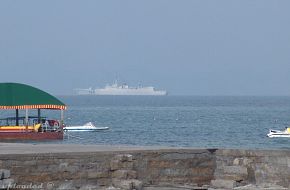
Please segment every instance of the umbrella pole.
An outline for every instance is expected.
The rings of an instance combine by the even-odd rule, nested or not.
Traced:
[[[16,126],[19,126],[19,111],[20,110],[16,109]]]
[[[28,109],[26,109],[25,118],[25,125],[28,126]]]
[[[41,121],[41,112],[39,108],[38,110],[38,123],[42,122]]]
[[[65,111],[61,110],[61,117],[60,122],[60,126],[63,126],[64,122],[64,112]]]

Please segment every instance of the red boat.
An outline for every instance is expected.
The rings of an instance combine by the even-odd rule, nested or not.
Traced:
[[[63,138],[63,132],[61,131],[57,132],[0,132],[0,139],[11,140],[62,140]]]
[[[59,126],[59,121],[55,120],[47,120],[46,118],[42,118],[40,119],[40,123],[38,123],[38,118],[36,117],[28,117],[28,125],[22,125],[25,121],[25,117],[19,117],[17,122],[21,124],[17,126],[15,125],[16,121],[16,117],[8,117],[10,118],[0,119],[0,139],[15,140],[42,140],[63,139],[63,129]]]
[[[16,109],[16,117],[12,117],[3,119],[0,119],[0,139],[7,140],[52,140],[63,139],[63,130],[62,126],[64,126],[63,117],[63,112],[66,108],[66,105],[59,100],[53,96],[43,91],[28,85],[16,83],[0,83],[0,109]],[[41,117],[41,109],[60,110],[61,112],[61,116],[60,120],[48,120],[45,118]],[[37,109],[37,116],[33,117],[28,117],[28,110],[32,109]],[[19,116],[19,110],[25,110],[25,116]]]

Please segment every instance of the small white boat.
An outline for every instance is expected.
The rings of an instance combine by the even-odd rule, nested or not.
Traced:
[[[278,137],[288,137],[289,139],[290,135],[290,127],[288,127],[284,130],[283,131],[270,129],[268,134],[266,135],[271,138]]]
[[[81,126],[66,126],[62,129],[65,131],[94,131],[107,130],[110,128],[108,127],[96,127],[95,124],[94,126],[92,122],[89,122]]]

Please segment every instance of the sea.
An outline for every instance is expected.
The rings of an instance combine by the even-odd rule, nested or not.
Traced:
[[[252,149],[290,149],[290,138],[269,138],[266,136],[270,129],[276,129],[281,130],[290,125],[290,97],[287,96],[283,97],[273,96],[269,97],[255,96],[142,96],[73,96],[58,96],[68,107],[64,114],[66,125],[82,125],[88,122],[93,122],[96,126],[105,127],[109,127],[109,130],[92,132],[66,132],[64,141],[42,142],[36,143],[55,143],[113,145],[156,146],[179,147],[208,148],[229,148]],[[60,119],[60,111],[56,110],[42,110],[41,114],[50,118]]]

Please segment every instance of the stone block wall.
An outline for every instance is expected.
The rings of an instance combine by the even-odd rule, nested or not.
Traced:
[[[99,189],[103,187],[108,187],[112,186],[123,189],[141,189],[145,185],[165,183],[177,183],[181,184],[185,183],[192,184],[209,184],[213,176],[215,165],[215,154],[207,150],[161,150],[159,151],[142,151],[120,152],[106,152],[84,153],[64,153],[42,154],[8,155],[0,155],[0,167],[9,169],[16,184],[24,185],[28,184],[41,185],[46,189],[95,189]]]
[[[290,151],[284,150],[218,150],[216,153],[216,167],[214,175],[216,180],[211,182],[214,187],[216,182],[217,183],[221,182],[221,180],[225,180],[224,182],[228,183],[230,187],[235,187],[250,184],[255,184],[256,186],[268,188],[275,187],[274,189],[280,188],[284,188],[288,189],[290,186]],[[227,186],[219,186],[224,188]]]
[[[10,184],[13,184],[14,182],[15,181],[11,178],[10,177],[10,170],[4,169],[0,169],[0,189],[8,189]]]
[[[208,150],[204,149],[202,150],[183,150],[161,151],[142,152],[135,155],[137,161],[136,164],[136,168],[139,178],[146,184],[151,184],[153,185],[165,183],[184,184],[194,184],[200,186],[205,185],[210,183],[214,176],[215,163],[215,157],[214,150]]]
[[[29,154],[0,155],[0,168],[3,168],[0,181],[7,181],[8,178],[14,180],[12,182],[18,185],[29,185],[46,189],[125,189],[129,190],[134,189],[141,190],[144,186],[177,185],[186,185],[192,187],[205,189],[209,188],[232,189],[239,188],[251,184],[257,187],[273,187],[283,189],[289,188],[290,174],[290,151],[242,150],[219,150],[197,149],[174,149],[170,150],[149,150],[109,152],[63,153]]]

